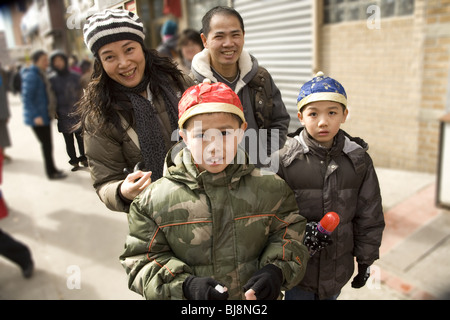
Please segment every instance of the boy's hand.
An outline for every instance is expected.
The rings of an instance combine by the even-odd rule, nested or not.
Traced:
[[[186,299],[191,300],[227,300],[229,295],[225,286],[222,291],[215,288],[218,285],[222,286],[219,282],[212,278],[208,277],[203,277],[189,276],[183,283],[183,292]]]
[[[331,237],[318,231],[317,228],[318,222],[308,222],[306,225],[305,232],[304,245],[308,248],[311,257],[316,252],[321,250],[332,243]]]
[[[370,276],[370,267],[369,265],[361,264],[358,263],[358,274],[356,275],[351,283],[351,286],[354,288],[359,288],[363,287]]]
[[[245,296],[247,300],[275,300],[279,297],[281,289],[281,285],[283,280],[281,269],[272,264],[268,264],[254,274],[242,288],[246,291]]]

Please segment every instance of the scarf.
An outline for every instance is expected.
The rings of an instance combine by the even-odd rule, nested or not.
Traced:
[[[164,163],[167,150],[162,133],[166,128],[162,127],[156,108],[154,107],[151,93],[149,90],[149,100],[144,97],[139,93],[146,91],[150,80],[149,76],[144,76],[143,80],[135,87],[129,88],[116,83],[114,85],[116,89],[124,92],[132,104],[136,123],[136,132],[138,136],[142,157],[143,155],[145,167],[141,170],[148,171],[152,171],[152,181],[155,181],[163,176]],[[176,94],[170,89],[170,85],[164,80],[161,86],[163,92],[164,102],[170,120],[171,128],[171,132],[177,128],[177,101]]]

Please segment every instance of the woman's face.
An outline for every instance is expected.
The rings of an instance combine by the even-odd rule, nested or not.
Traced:
[[[137,86],[143,78],[145,69],[145,56],[141,45],[139,42],[131,40],[123,40],[107,44],[99,49],[98,54],[103,68],[110,78],[122,85],[131,88]]]
[[[182,56],[188,61],[192,61],[195,55],[200,52],[202,51],[202,47],[197,43],[191,40],[188,40],[185,45],[181,46],[181,48]]]

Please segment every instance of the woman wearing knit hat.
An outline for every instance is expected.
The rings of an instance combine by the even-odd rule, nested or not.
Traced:
[[[308,221],[306,228],[305,244],[312,249],[320,248],[309,260],[305,276],[297,286],[286,292],[285,300],[333,300],[337,298],[341,290],[353,275],[355,257],[358,264],[358,272],[351,284],[355,289],[364,286],[370,274],[369,266],[378,258],[382,235],[385,226],[379,184],[372,160],[367,151],[369,146],[361,138],[352,137],[339,127],[345,122],[348,114],[346,93],[343,86],[337,81],[319,72],[314,78],[303,85],[297,98],[298,118],[303,126],[294,133],[289,135],[286,144],[279,152],[280,165],[278,173],[294,191],[300,212]],[[340,222],[331,235],[318,232],[318,222],[330,211],[338,213]]]
[[[187,90],[179,102],[179,124],[185,147],[181,143],[170,150],[166,160],[166,170],[163,177],[144,190],[132,203],[129,215],[129,233],[124,252],[120,258],[129,278],[129,288],[149,299],[223,300],[230,299],[264,300],[279,299],[282,290],[288,290],[302,278],[308,258],[307,248],[301,243],[306,220],[299,215],[293,192],[282,179],[272,174],[265,174],[251,163],[244,150],[238,147],[247,125],[240,100],[233,90],[223,83],[203,83]]]
[[[126,10],[114,9],[97,13],[88,18],[83,30],[85,43],[95,57],[94,70],[89,84],[80,102],[78,112],[81,118],[80,124],[84,133],[85,150],[97,194],[107,207],[115,211],[127,212],[133,199],[149,184],[162,176],[164,159],[167,152],[173,144],[172,133],[177,130],[177,107],[178,101],[185,89],[193,84],[192,80],[184,76],[170,60],[159,56],[156,51],[145,48],[144,43],[145,34],[142,22],[138,16]]]

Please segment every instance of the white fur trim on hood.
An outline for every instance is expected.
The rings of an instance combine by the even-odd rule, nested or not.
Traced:
[[[205,78],[209,78],[214,82],[218,82],[216,78],[214,77],[211,69],[210,60],[210,55],[209,50],[206,48],[199,53],[194,56],[192,63],[192,70]],[[236,85],[235,93],[238,93],[246,84],[243,79],[252,69],[253,65],[253,61],[251,55],[247,51],[243,50],[238,61],[240,72],[239,80]]]

